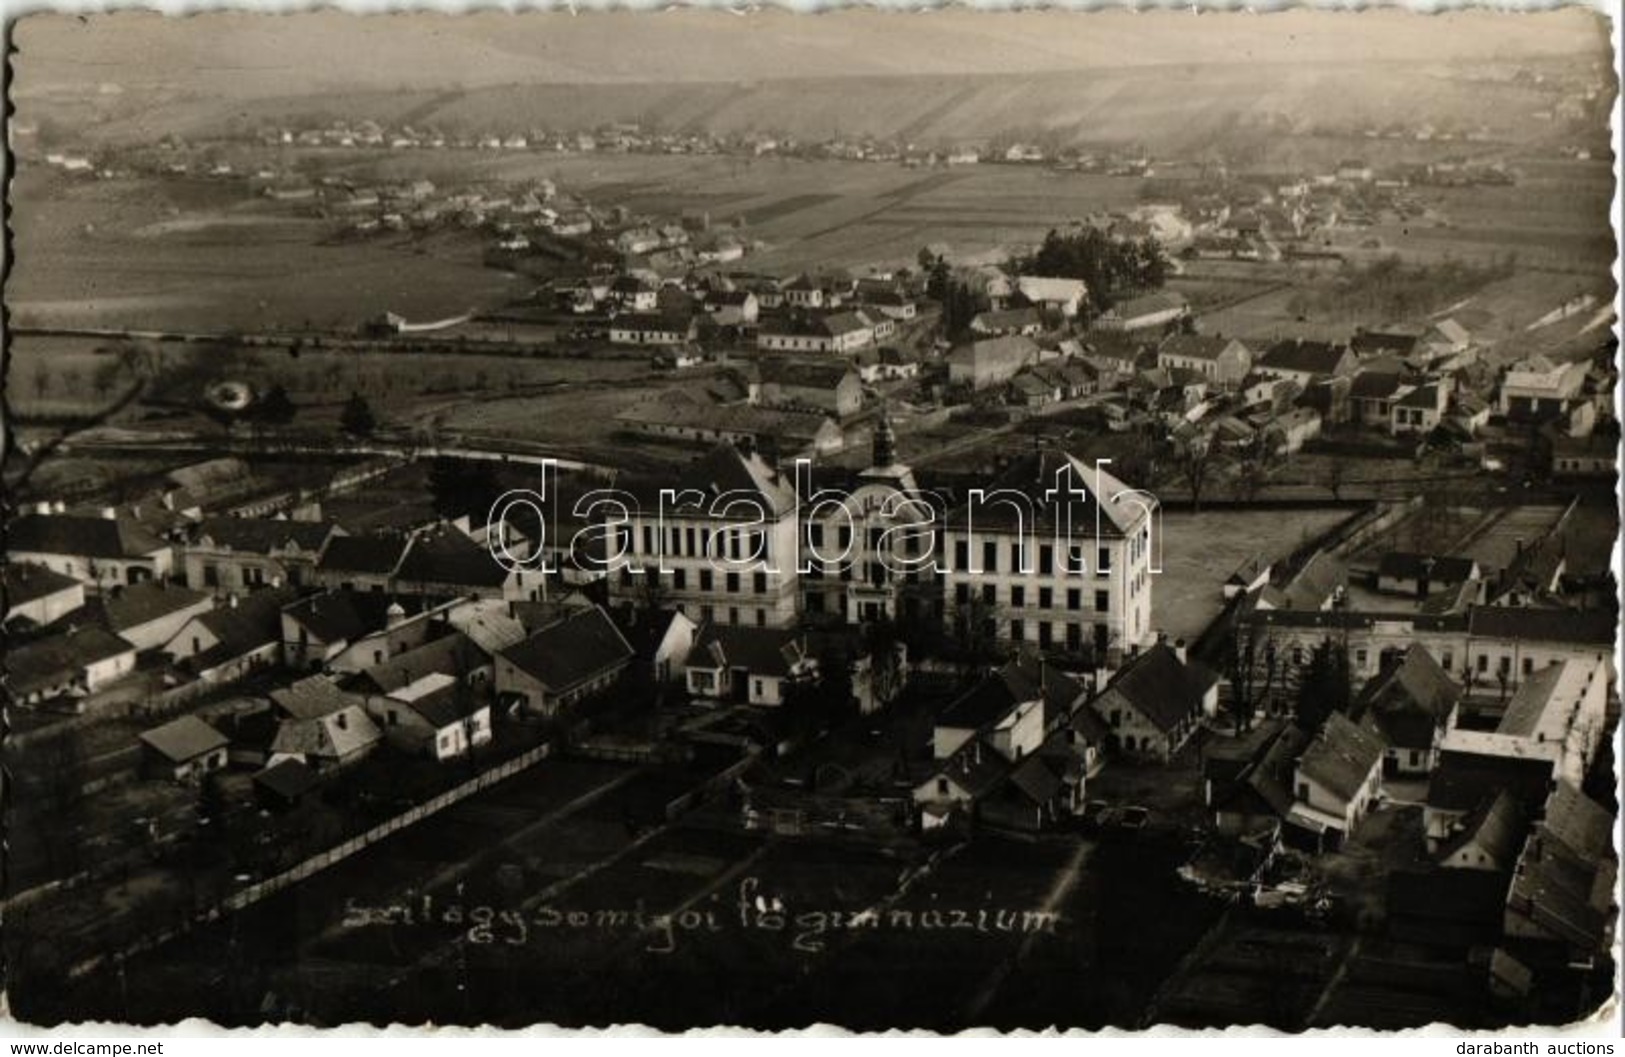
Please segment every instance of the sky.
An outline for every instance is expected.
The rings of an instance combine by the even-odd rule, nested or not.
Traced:
[[[1572,7],[1541,13],[1471,11],[1426,15],[1397,10],[1248,13],[1020,11],[844,11],[811,15],[773,10],[742,14],[719,10],[447,15],[348,15],[329,11],[281,15],[210,13],[180,18],[140,12],[77,16],[36,15],[23,18],[13,29],[17,91],[86,84],[187,84],[227,93],[354,87],[442,87],[526,83],[752,81],[786,77],[904,74],[993,73],[1164,64],[1288,61],[1439,60],[1585,53],[1607,58],[1607,21],[1594,10]]]

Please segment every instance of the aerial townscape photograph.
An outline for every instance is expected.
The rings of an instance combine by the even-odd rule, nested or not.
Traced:
[[[1618,1015],[1618,369],[1612,20],[1600,6],[1527,11],[754,10],[26,14],[9,26],[0,919],[0,1013],[13,1025],[418,1026],[968,1032],[1126,1029],[1568,1031]]]

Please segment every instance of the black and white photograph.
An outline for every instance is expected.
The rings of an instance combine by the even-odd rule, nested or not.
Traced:
[[[1130,1032],[1442,1031],[1456,1038],[1618,1037],[1619,452],[1614,10],[1584,5],[1535,10],[723,10],[28,12],[8,24],[7,192],[0,1029],[67,1040],[76,1026],[255,1028],[531,1029]]]

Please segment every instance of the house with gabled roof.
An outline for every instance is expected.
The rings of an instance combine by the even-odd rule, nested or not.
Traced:
[[[463,632],[452,630],[439,634],[445,627],[437,624],[430,627],[428,639],[419,645],[409,647],[357,672],[349,673],[343,684],[347,689],[366,694],[389,694],[428,675],[445,676],[466,687],[489,687],[494,673],[494,657],[480,650]]]
[[[1156,349],[1157,366],[1171,369],[1178,368],[1196,372],[1215,384],[1226,389],[1233,388],[1244,380],[1252,369],[1252,352],[1246,345],[1237,339],[1207,335],[1179,333],[1167,336]]]
[[[947,705],[934,721],[932,734],[933,758],[944,761],[973,739],[983,735],[1006,759],[1018,759],[1035,750],[1046,733],[1046,698],[1053,696],[1047,686],[1039,684],[1017,661],[986,675]],[[1075,684],[1067,679],[1066,687],[1076,690]]]
[[[935,718],[932,755],[939,761],[933,774],[914,788],[913,797],[927,829],[962,810],[985,824],[1011,829],[1035,831],[1077,814],[1084,808],[1086,779],[1098,770],[1108,732],[1084,704],[1085,690],[1076,679],[1031,660],[1016,660],[987,675],[953,701]]]
[[[287,759],[295,759],[318,772],[346,766],[359,761],[373,751],[382,740],[382,732],[365,710],[364,699],[342,692],[324,676],[311,676],[288,688],[272,692],[271,698],[283,714],[270,748],[266,766],[273,766]]]
[[[1469,558],[1402,551],[1388,551],[1381,556],[1376,573],[1376,587],[1379,592],[1424,600],[1436,592],[1453,590],[1461,583],[1482,579],[1482,571],[1476,562]]]
[[[228,737],[198,716],[185,715],[142,733],[139,737],[143,750],[143,770],[150,776],[185,784],[196,784],[209,774],[227,766]]]
[[[8,560],[42,566],[98,589],[118,584],[131,585],[147,580],[167,578],[173,572],[173,547],[131,518],[117,517],[110,518],[60,513],[30,513],[16,518],[7,525],[6,551]]]
[[[81,612],[82,618],[100,624],[143,652],[160,648],[192,618],[209,611],[215,606],[212,595],[171,584],[167,581],[145,581],[135,585],[115,587],[91,600]]]
[[[418,648],[445,635],[451,630],[446,617],[450,610],[461,604],[463,600],[455,599],[434,604],[416,603],[409,599],[397,599],[386,608],[383,625],[364,633],[349,641],[325,660],[325,670],[335,673],[359,673],[399,655]]]
[[[939,827],[957,812],[969,809],[993,792],[1007,778],[1012,764],[978,738],[973,738],[935,768],[931,776],[915,786],[912,795],[914,803],[921,810],[921,827],[928,831]]]
[[[1534,670],[1519,683],[1493,731],[1454,729],[1446,735],[1443,748],[1483,755],[1541,759],[1551,762],[1554,778],[1579,783],[1591,769],[1606,735],[1611,679],[1604,659],[1568,659]]]
[[[1395,436],[1410,434],[1426,434],[1438,427],[1442,421],[1449,401],[1450,388],[1447,384],[1431,383],[1423,385],[1403,387],[1396,393],[1390,409],[1389,432]]]
[[[92,624],[72,628],[60,634],[8,648],[4,660],[8,689],[14,701],[24,706],[58,701],[78,710],[78,700],[133,671],[136,663],[136,647],[102,627]]]
[[[1544,817],[1525,843],[1514,868],[1512,884],[1507,894],[1504,928],[1508,937],[1530,946],[1547,948],[1570,966],[1594,964],[1610,951],[1618,921],[1613,899],[1617,884],[1618,860],[1612,849],[1615,816],[1567,782],[1558,784],[1544,806]]]
[[[632,345],[685,346],[697,339],[699,331],[696,316],[685,312],[636,312],[617,316],[610,322],[609,339],[612,344]]]
[[[162,644],[161,650],[177,667],[205,682],[217,685],[227,684],[282,661],[282,610],[297,600],[296,588],[285,586],[255,592],[245,596],[231,595],[217,607],[192,617]]]
[[[972,341],[953,350],[948,356],[949,376],[951,382],[980,390],[1000,385],[1012,379],[1024,368],[1037,363],[1040,358],[1039,348],[1030,338],[1018,335]]]
[[[413,534],[408,547],[393,573],[392,588],[396,594],[438,599],[464,598],[519,600],[528,597],[527,592],[539,586],[543,574],[520,571],[498,561],[487,546],[483,546],[455,527],[443,524],[421,530]],[[509,547],[516,558],[528,555],[528,544],[523,551],[514,542]]]
[[[333,536],[324,548],[311,576],[313,583],[324,587],[384,592],[391,590],[396,573],[411,544],[411,533],[385,532],[373,534]]]
[[[1320,837],[1323,844],[1339,845],[1367,815],[1380,791],[1385,744],[1378,732],[1358,725],[1343,714],[1334,712],[1328,717],[1298,761],[1294,777],[1295,800],[1288,820]]]
[[[1441,745],[1429,783],[1424,811],[1424,834],[1429,852],[1436,854],[1456,836],[1467,818],[1504,790],[1511,793],[1525,818],[1538,818],[1555,781],[1551,760],[1537,757],[1494,756],[1452,747],[1446,743]]]
[[[1528,822],[1515,795],[1503,788],[1465,818],[1458,832],[1442,846],[1437,856],[1437,863],[1444,868],[1510,872],[1517,859],[1528,831]]]
[[[252,777],[256,801],[261,807],[270,810],[288,810],[303,802],[321,783],[315,771],[297,759],[285,758],[273,766],[264,768]]]
[[[275,519],[218,517],[206,519],[196,528],[189,542],[180,546],[180,561],[187,586],[195,590],[207,590],[219,595],[277,585],[307,583],[328,539],[344,531],[332,523]]]
[[[490,697],[460,681],[456,676],[442,672],[430,672],[380,695],[368,696],[367,712],[380,727],[387,742],[405,751],[426,755],[439,761],[460,757],[493,740]]]
[[[8,561],[0,572],[0,582],[5,598],[5,626],[9,628],[46,626],[67,615],[85,606],[85,586],[82,581],[40,565]]]
[[[1204,715],[1212,715],[1217,709],[1217,675],[1198,662],[1190,661],[1182,642],[1171,646],[1161,641],[1126,661],[1089,705],[1111,731],[1113,747],[1130,755],[1154,758],[1166,762],[1172,759],[1195,731]]]
[[[634,650],[604,609],[595,606],[574,612],[538,629],[528,638],[499,652],[495,665],[495,687],[498,703],[535,715],[554,718],[589,697],[607,690],[619,680],[633,658]]]
[[[281,612],[281,632],[284,660],[288,667],[298,670],[319,669],[353,643],[385,626],[393,601],[383,593],[330,588],[285,605]]]
[[[1401,373],[1362,369],[1352,377],[1347,402],[1351,418],[1358,424],[1392,429],[1394,406],[1410,391]]]
[[[1271,344],[1254,365],[1260,373],[1294,381],[1306,387],[1318,381],[1351,374],[1358,368],[1358,359],[1346,345],[1298,339],[1288,339]]]
[[[1137,331],[1166,326],[1190,315],[1189,301],[1180,293],[1169,291],[1157,291],[1115,303],[1092,322],[1093,329],[1112,331]]]
[[[712,700],[745,702],[768,707],[783,705],[792,686],[818,678],[818,660],[811,653],[805,633],[794,629],[746,627],[709,623],[700,628],[684,667],[686,685],[691,696]]]
[[[1021,307],[981,312],[973,317],[969,325],[971,333],[980,337],[997,337],[1010,335],[1037,336],[1044,330],[1044,324],[1038,310],[1030,305]]]
[[[1431,773],[1441,739],[1455,724],[1463,689],[1423,646],[1412,645],[1401,658],[1385,659],[1384,669],[1363,685],[1351,708],[1351,716],[1379,732],[1385,743],[1384,772],[1401,776]]]
[[[989,633],[994,639],[1080,654],[1088,650],[1098,662],[1115,650],[1125,651],[1150,638],[1150,592],[1144,588],[1150,563],[1155,499],[1126,485],[1107,470],[1062,452],[1050,450],[1016,455],[986,480],[988,495],[1008,491],[1028,497],[1032,511],[1019,514],[1010,503],[982,503],[969,496],[947,514],[943,539],[943,592],[956,613],[969,613],[978,602],[985,606]],[[1091,540],[1057,545],[1068,525],[1090,525]]]
[[[811,408],[841,417],[852,415],[861,409],[863,401],[863,384],[858,372],[849,362],[837,360],[805,361],[773,357],[760,360],[760,402],[773,406],[782,405]]]
[[[1016,288],[1027,301],[1042,311],[1054,314],[1068,320],[1074,318],[1089,295],[1087,285],[1083,280],[1070,278],[1023,275],[1016,278]]]

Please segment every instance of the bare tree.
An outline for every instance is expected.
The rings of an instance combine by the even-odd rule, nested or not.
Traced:
[[[1205,434],[1200,433],[1175,443],[1174,462],[1190,493],[1193,512],[1199,510],[1202,493],[1212,468],[1214,455],[1210,438]]]
[[[1348,462],[1342,457],[1334,454],[1328,457],[1322,474],[1323,482],[1331,494],[1334,501],[1340,501],[1342,488],[1347,478]]]
[[[1237,735],[1250,728],[1254,717],[1260,709],[1269,710],[1272,698],[1277,689],[1277,649],[1272,635],[1266,630],[1261,631],[1249,625],[1237,627],[1225,659],[1231,691],[1227,706]]]

